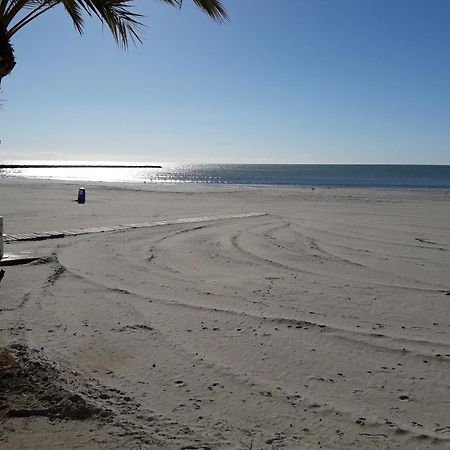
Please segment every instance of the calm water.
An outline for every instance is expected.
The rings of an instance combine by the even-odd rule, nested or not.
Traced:
[[[186,165],[167,164],[161,169],[43,169],[0,169],[0,177],[18,177],[48,179],[88,181],[167,183],[193,183],[249,185],[312,186],[341,187],[381,187],[443,189],[450,188],[450,166],[422,165],[274,165],[225,164]],[[33,161],[33,163],[51,163],[48,161]],[[66,164],[70,162],[59,162]]]

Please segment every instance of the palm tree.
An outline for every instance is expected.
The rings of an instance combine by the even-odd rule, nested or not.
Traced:
[[[15,63],[14,53],[11,40],[14,35],[31,22],[52,8],[62,5],[72,20],[76,30],[82,35],[84,22],[83,15],[96,16],[100,21],[108,26],[115,40],[120,46],[127,48],[129,42],[142,42],[139,33],[142,24],[139,20],[142,16],[133,12],[132,0],[0,0],[0,81],[14,69]],[[214,20],[221,22],[228,19],[227,14],[220,0],[192,0],[196,5]],[[160,0],[168,4],[181,8],[183,0]]]

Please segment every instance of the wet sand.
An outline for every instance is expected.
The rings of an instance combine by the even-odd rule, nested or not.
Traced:
[[[4,216],[6,234],[21,234],[197,217],[265,213],[261,216],[178,224],[26,242],[5,243],[5,252],[31,251],[42,258],[26,266],[8,267],[0,286],[0,348],[6,348],[18,367],[0,366],[13,379],[24,378],[17,399],[7,381],[2,387],[0,448],[155,448],[268,449],[327,448],[331,449],[450,448],[450,232],[450,192],[250,187],[172,186],[115,184],[87,185],[87,204],[76,204],[77,185],[61,182],[2,180],[0,214]]]

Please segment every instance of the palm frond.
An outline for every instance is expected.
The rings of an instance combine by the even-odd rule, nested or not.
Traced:
[[[59,4],[62,4],[71,18],[76,29],[81,35],[83,32],[83,10],[90,16],[96,16],[107,25],[118,44],[126,48],[130,41],[135,42],[141,42],[139,31],[142,25],[139,21],[140,15],[136,14],[131,11],[132,6],[130,0],[9,0],[9,4],[5,15],[1,18],[7,27],[18,14],[27,9],[31,9],[31,11],[19,20],[12,26],[8,28],[8,36],[11,37],[30,22],[48,10]]]
[[[132,11],[134,0],[0,0],[0,26],[4,31],[8,40],[26,25],[50,9],[58,5],[62,5],[72,20],[74,26],[79,33],[83,34],[83,11],[90,16],[95,16],[103,23],[107,25],[117,43],[125,48],[128,47],[130,41],[135,42],[142,42],[139,33],[142,24],[139,20],[142,16]],[[200,9],[216,21],[221,22],[229,19],[221,0],[192,0]],[[168,4],[181,8],[184,0],[160,0]]]
[[[83,33],[83,22],[82,9],[79,4],[76,0],[62,0],[62,4],[72,20],[73,24],[77,31],[81,34]]]
[[[208,15],[216,21],[221,22],[228,20],[228,15],[221,1],[222,0],[193,0],[196,5]],[[184,0],[161,0],[168,4],[181,8]]]
[[[20,15],[25,11],[31,10],[32,11],[37,11],[52,4],[54,7],[59,0],[9,0],[5,11],[1,18],[2,23],[6,27],[8,27],[16,17]]]
[[[8,4],[7,12],[11,12],[13,9],[16,10],[24,10],[33,9],[44,4],[48,2],[50,0],[8,0],[9,6]],[[54,2],[57,0],[53,0]]]
[[[223,22],[228,20],[228,15],[221,1],[219,0],[193,0],[196,5],[212,18],[218,22]]]
[[[0,21],[3,16],[5,12],[8,5],[9,0],[0,0]]]
[[[57,5],[57,3],[53,2],[46,5],[42,5],[38,6],[30,11],[25,17],[23,17],[18,21],[8,30],[7,34],[8,38],[10,38],[15,35],[18,31],[38,17],[43,14]]]
[[[142,16],[131,11],[132,7],[130,0],[71,0],[78,2],[89,15],[93,14],[108,26],[113,36],[117,43],[125,48],[127,48],[130,41],[135,42],[142,42],[138,32],[143,25],[139,20]]]

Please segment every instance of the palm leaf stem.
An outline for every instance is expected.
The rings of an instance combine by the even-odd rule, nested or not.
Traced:
[[[55,3],[47,5],[45,8],[44,5],[36,8],[18,22],[14,26],[8,30],[7,35],[10,38],[22,28],[42,14],[54,7],[57,4]]]
[[[30,0],[16,0],[15,2],[11,1],[9,6],[6,10],[2,18],[3,25],[7,27],[17,15],[23,11],[23,10],[29,6],[30,2]],[[45,4],[49,2],[43,1],[42,4]]]
[[[0,18],[2,18],[6,10],[8,3],[9,0],[1,0],[0,3]]]

